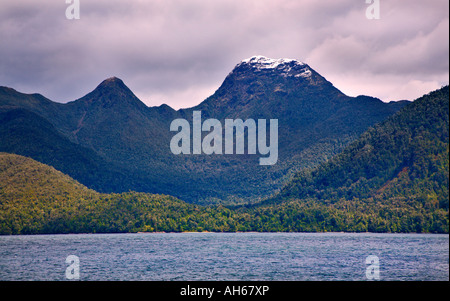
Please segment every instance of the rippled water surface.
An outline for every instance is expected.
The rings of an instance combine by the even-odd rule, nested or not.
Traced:
[[[65,272],[69,265],[65,262],[68,255],[76,255],[79,259],[80,280],[342,280],[366,280],[366,270],[371,267],[366,263],[367,256],[374,255],[379,258],[379,270],[380,280],[449,280],[449,235],[413,234],[374,234],[320,233],[314,234],[296,233],[155,233],[153,234],[95,234],[16,236],[0,236],[0,280],[66,280]]]

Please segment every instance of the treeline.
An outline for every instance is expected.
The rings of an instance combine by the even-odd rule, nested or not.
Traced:
[[[399,200],[397,206],[388,206],[373,200],[340,201],[333,204],[321,204],[314,200],[297,200],[275,205],[228,208],[221,206],[208,207],[190,204],[168,196],[130,192],[129,193],[106,195],[92,194],[90,198],[64,199],[52,198],[50,202],[43,202],[29,194],[27,201],[7,207],[3,202],[0,214],[0,234],[88,233],[170,232],[199,231],[222,232],[250,231],[267,232],[324,232],[328,231],[341,232],[402,232],[449,233],[448,213],[444,210],[428,210],[424,207],[418,208],[406,206]]]

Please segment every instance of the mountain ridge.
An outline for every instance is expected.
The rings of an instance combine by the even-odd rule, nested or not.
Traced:
[[[128,179],[122,186],[136,191],[171,194],[191,202],[215,202],[220,199],[229,202],[257,200],[273,193],[283,185],[295,171],[314,166],[336,154],[368,128],[389,116],[406,104],[399,103],[386,104],[381,101],[370,101],[362,103],[361,99],[346,96],[323,77],[307,65],[293,60],[273,60],[259,57],[266,68],[254,68],[247,64],[239,63],[225,79],[215,93],[196,106],[187,109],[173,110],[170,106],[148,107],[134,95],[121,79],[113,77],[104,80],[93,90],[77,100],[64,104],[44,101],[35,96],[0,94],[0,110],[10,110],[12,104],[38,114],[54,125],[58,132],[73,143],[92,150],[105,162],[122,170]],[[276,166],[260,168],[257,162],[257,156],[248,155],[230,156],[177,156],[172,154],[169,147],[172,134],[169,130],[170,122],[177,118],[184,118],[190,121],[194,110],[201,110],[203,118],[279,119],[279,160]],[[297,76],[306,72],[310,72],[309,77]],[[0,151],[6,147],[0,144]]]
[[[409,196],[409,203],[416,199],[421,199],[425,206],[437,206],[448,210],[448,187],[449,183],[448,172],[449,118],[448,114],[449,106],[449,85],[421,97],[381,123],[369,129],[357,140],[352,143],[342,152],[328,162],[311,171],[299,173],[280,192],[280,198],[314,198],[318,200],[336,202],[342,198],[347,200],[372,198],[389,200],[401,198],[404,194]]]

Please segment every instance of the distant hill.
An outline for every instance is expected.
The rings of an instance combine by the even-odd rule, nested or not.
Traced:
[[[294,203],[298,205],[302,203],[320,207],[326,212],[345,209],[353,218],[347,221],[346,228],[342,225],[337,228],[358,229],[364,228],[370,231],[390,231],[401,228],[419,231],[426,229],[448,229],[449,187],[449,87],[446,86],[416,100],[388,119],[365,132],[361,137],[350,145],[340,154],[314,169],[298,173],[275,197],[264,202],[264,206],[287,206]],[[355,225],[355,215],[366,221]],[[372,218],[372,227],[368,227],[368,216]],[[411,224],[417,228],[410,229]],[[334,218],[334,226],[338,225]]]
[[[0,234],[19,234],[52,232],[50,225],[54,223],[66,223],[74,213],[86,210],[86,205],[91,199],[98,198],[98,194],[51,167],[28,158],[12,154],[0,153]]]
[[[0,131],[1,151],[31,157],[45,164],[50,165],[78,180],[93,189],[103,192],[119,192],[128,190],[126,183],[131,181],[126,171],[107,161],[90,148],[84,147],[71,141],[45,119],[39,115],[25,109],[12,109],[5,112],[0,112]]]
[[[22,120],[31,119],[35,127],[29,128],[26,123],[11,122],[2,124],[0,128],[5,139],[0,139],[0,150],[29,156],[43,163],[49,164],[66,173],[84,185],[102,192],[125,192],[130,190],[144,192],[169,194],[189,202],[205,204],[255,202],[275,193],[298,171],[314,167],[335,155],[370,127],[384,120],[402,108],[407,102],[385,103],[378,99],[364,96],[350,97],[345,95],[309,66],[296,60],[282,59],[276,60],[258,56],[241,61],[230,73],[215,93],[196,107],[176,111],[167,106],[149,107],[142,103],[120,79],[113,77],[105,80],[84,97],[66,104],[53,102],[38,94],[23,94],[10,88],[0,87],[0,112],[11,119],[19,113],[9,111],[21,109]],[[171,121],[177,118],[192,119],[193,110],[200,110],[204,120],[208,118],[225,119],[278,119],[279,128],[278,163],[272,166],[262,166],[258,165],[259,155],[173,155],[170,150],[170,140],[175,133],[169,131]],[[32,139],[34,135],[46,139]]]
[[[17,234],[81,233],[104,233],[150,231],[169,231],[173,232],[213,230],[217,231],[230,230],[230,226],[225,217],[230,215],[230,210],[222,207],[215,209],[189,204],[169,196],[131,192],[119,194],[101,194],[87,188],[71,178],[51,167],[26,157],[12,154],[0,153],[0,235]]]
[[[413,197],[422,201],[426,204],[448,209],[449,161],[448,157],[449,135],[449,91],[448,86],[421,97],[390,118],[367,131],[340,154],[310,172],[302,172],[281,191],[280,196],[286,197],[307,198],[311,197],[320,200],[336,201],[342,198],[348,199],[376,197],[389,198],[406,196],[409,200]]]

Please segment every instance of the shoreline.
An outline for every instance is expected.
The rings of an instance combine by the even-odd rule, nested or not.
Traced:
[[[72,236],[81,235],[140,235],[163,234],[305,234],[316,235],[325,234],[344,235],[348,234],[361,235],[431,235],[429,236],[436,235],[449,236],[449,233],[428,233],[406,232],[342,232],[344,231],[338,232],[267,232],[249,231],[223,232],[201,231],[184,231],[182,232],[122,232],[82,233],[46,233],[38,234],[8,234],[0,235],[0,238],[7,237],[40,236],[65,235],[74,235]]]

